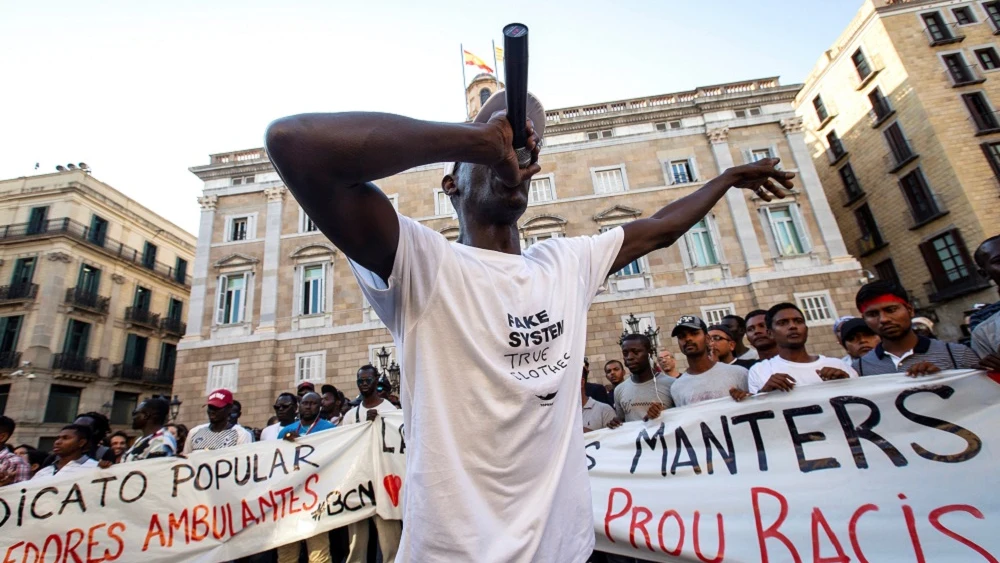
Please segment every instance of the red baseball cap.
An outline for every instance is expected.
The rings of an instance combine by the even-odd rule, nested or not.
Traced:
[[[308,388],[309,389],[315,390],[315,386],[312,382],[308,381],[303,381],[298,385],[298,389]]]
[[[207,405],[218,408],[222,408],[231,405],[233,402],[233,397],[231,391],[224,389],[219,389],[214,391],[208,396]]]

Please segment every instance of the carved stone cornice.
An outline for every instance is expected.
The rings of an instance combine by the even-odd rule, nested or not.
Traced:
[[[276,186],[274,187],[268,188],[263,191],[265,197],[268,203],[279,202],[283,200],[284,195],[288,190],[283,186]]]
[[[126,279],[124,276],[117,274],[112,274],[111,278],[113,282],[120,285],[125,283]]]
[[[791,118],[783,119],[779,122],[785,135],[800,133],[803,131],[803,119],[800,117],[795,117]]]
[[[47,259],[51,261],[58,261],[66,263],[72,263],[72,257],[68,254],[61,252],[57,251],[47,254]]]
[[[217,205],[218,200],[217,196],[210,195],[208,196],[203,196],[196,198],[199,204],[203,210],[215,210]]]
[[[727,126],[722,128],[714,129],[710,130],[706,133],[711,143],[715,144],[718,143],[724,143],[728,142],[728,137],[729,129]]]

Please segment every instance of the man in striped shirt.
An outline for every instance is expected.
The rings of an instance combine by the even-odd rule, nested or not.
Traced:
[[[15,420],[5,416],[0,416],[0,486],[5,486],[11,484],[29,480],[31,477],[31,472],[30,467],[26,461],[12,451],[7,449],[7,442],[11,437],[16,427]]]
[[[231,425],[230,417],[233,406],[233,400],[232,393],[225,389],[214,390],[209,396],[206,407],[209,423],[198,426],[191,430],[184,446],[184,454],[186,455],[198,450],[215,450],[253,442],[253,437],[248,431],[238,424]]]
[[[860,289],[856,297],[856,305],[870,328],[880,336],[882,342],[854,363],[854,369],[862,376],[903,372],[911,376],[926,375],[949,369],[975,369],[979,363],[979,358],[974,351],[963,345],[919,336],[911,329],[914,310],[906,290],[894,282],[881,280],[867,284]]]

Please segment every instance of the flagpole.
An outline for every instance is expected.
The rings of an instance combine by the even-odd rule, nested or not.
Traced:
[[[496,82],[496,87],[498,92],[500,90],[499,73],[499,67],[497,62],[495,41],[491,40],[492,48],[493,46],[494,70],[494,74]]]
[[[462,66],[463,88],[463,98],[465,102],[466,112],[466,120],[468,120],[470,111],[469,107],[469,103],[467,93],[467,89],[465,67],[465,54],[464,47],[460,42],[460,51]]]

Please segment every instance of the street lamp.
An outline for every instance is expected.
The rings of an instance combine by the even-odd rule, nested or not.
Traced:
[[[387,370],[388,365],[388,361],[391,355],[384,345],[377,354],[381,369],[383,373]]]
[[[654,354],[658,346],[659,327],[655,330],[651,327],[647,327],[645,331],[640,332],[640,328],[641,320],[634,315],[634,313],[630,313],[625,322],[627,329],[623,331],[619,343],[620,345],[627,336],[634,334],[642,334],[649,338]]]
[[[173,399],[170,402],[170,420],[173,421],[176,419],[179,414],[180,408],[183,402],[179,399],[178,395],[174,395]]]
[[[394,360],[388,369],[389,378],[393,393],[398,395],[400,383],[400,367]]]

